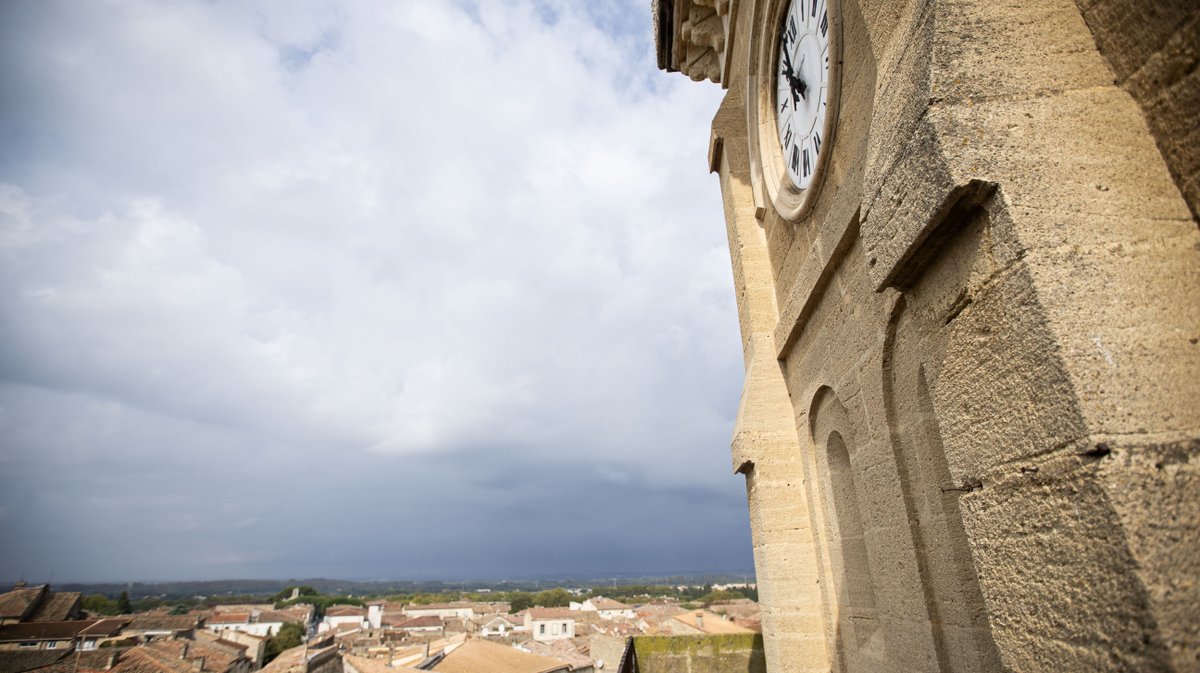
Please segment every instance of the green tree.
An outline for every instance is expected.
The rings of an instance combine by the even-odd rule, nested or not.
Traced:
[[[574,596],[569,592],[561,588],[556,588],[539,592],[533,596],[534,605],[544,607],[564,607],[568,606]]]
[[[510,613],[517,613],[534,605],[532,594],[525,592],[509,592],[507,596],[507,601],[510,605]]]
[[[104,615],[114,615],[118,614],[118,607],[116,602],[101,594],[92,594],[82,598],[81,603],[81,607],[89,612]]]
[[[706,605],[706,606],[718,601],[733,600],[744,598],[746,597],[741,591],[723,590],[718,591],[713,591],[699,598],[698,601]]]
[[[127,591],[122,591],[117,601],[117,612],[120,614],[130,614],[133,610],[133,608]]]
[[[304,634],[303,628],[299,623],[288,622],[283,624],[278,633],[267,639],[264,648],[264,664],[269,663],[284,651],[300,645]]]
[[[280,602],[290,600],[292,597],[293,590],[298,590],[298,596],[316,596],[320,593],[312,587],[307,585],[300,586],[288,586],[283,589],[272,597],[272,602]]]

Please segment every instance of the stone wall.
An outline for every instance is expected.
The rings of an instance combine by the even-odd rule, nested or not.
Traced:
[[[1148,125],[1171,172],[1195,218],[1200,211],[1200,154],[1195,150],[1200,144],[1200,74],[1200,4],[1190,0],[1076,0],[1081,12],[1093,34],[1100,51],[1108,61],[1120,86],[1130,93],[1142,108]]]
[[[636,673],[766,673],[762,636],[755,634],[737,634],[733,635],[653,636],[636,636],[632,638]]]
[[[763,615],[765,659],[771,671],[1200,671],[1200,315],[1200,245],[1191,193],[1200,147],[1197,141],[1196,3],[1075,2],[1000,3],[984,0],[843,0],[841,107],[824,185],[804,218],[790,222],[774,208],[760,141],[773,119],[757,116],[770,94],[762,59],[774,52],[776,0],[743,0],[731,5],[720,73],[705,74],[730,91],[714,119],[709,162],[720,178],[743,336],[746,378],[733,440],[733,467],[745,476]]]

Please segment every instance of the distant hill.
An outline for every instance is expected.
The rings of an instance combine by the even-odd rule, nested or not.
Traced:
[[[271,579],[112,583],[55,583],[55,588],[62,591],[77,591],[86,594],[97,593],[114,596],[125,590],[131,598],[160,597],[166,599],[181,599],[202,596],[272,596],[288,586],[308,585],[324,594],[367,596],[403,593],[437,593],[447,591],[475,591],[481,589],[500,591],[530,591],[561,587],[567,588],[613,585],[695,585],[755,581],[753,571],[735,573],[722,572],[683,574],[640,575],[631,573],[615,573],[603,576],[535,576],[530,578],[494,580],[345,580],[316,578],[275,580]]]

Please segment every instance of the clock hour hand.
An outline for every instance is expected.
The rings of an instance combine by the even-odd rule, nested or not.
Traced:
[[[796,109],[797,93],[802,100],[805,96],[807,87],[803,81],[796,75],[795,70],[790,60],[790,55],[785,47],[784,49],[785,73],[793,94],[793,109]]]

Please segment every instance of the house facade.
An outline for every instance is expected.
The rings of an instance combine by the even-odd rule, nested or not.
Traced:
[[[524,627],[533,639],[542,642],[575,638],[575,615],[567,608],[542,608],[536,607],[527,609],[524,616]]]

